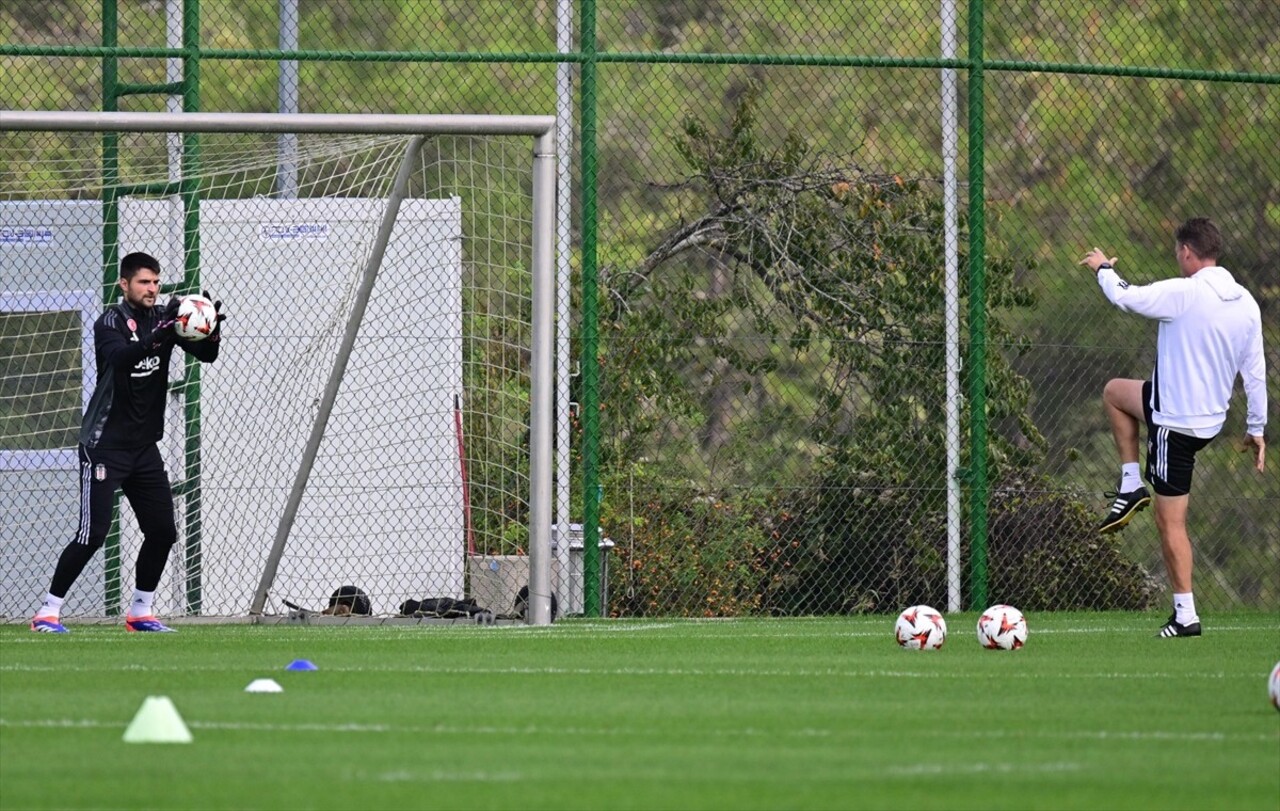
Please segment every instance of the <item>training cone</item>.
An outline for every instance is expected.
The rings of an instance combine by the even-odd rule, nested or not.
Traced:
[[[245,692],[256,693],[278,693],[283,692],[283,688],[274,680],[267,678],[261,678],[253,681],[245,688]]]
[[[191,743],[194,739],[173,703],[168,697],[162,696],[147,697],[124,733],[123,740],[129,743]]]
[[[286,670],[293,671],[313,671],[318,670],[317,666],[308,660],[302,659],[298,659],[290,663],[286,668]]]

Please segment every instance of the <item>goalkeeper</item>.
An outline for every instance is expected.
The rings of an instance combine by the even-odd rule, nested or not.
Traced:
[[[146,253],[130,253],[121,260],[119,284],[123,299],[107,309],[94,325],[97,385],[83,418],[79,436],[80,482],[78,530],[57,561],[50,588],[30,625],[34,632],[67,633],[59,618],[66,594],[104,541],[110,528],[116,491],[122,490],[134,512],[144,537],[136,562],[136,588],[126,616],[126,630],[133,632],[171,632],[153,616],[153,597],[177,534],[171,487],[157,443],[162,437],[170,359],[175,345],[207,364],[218,359],[223,315],[218,311],[214,332],[202,342],[179,339],[173,328],[180,300],[174,295],[164,308],[156,305],[160,284],[160,264]]]

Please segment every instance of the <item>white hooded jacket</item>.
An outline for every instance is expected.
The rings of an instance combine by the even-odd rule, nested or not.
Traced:
[[[1156,365],[1152,375],[1151,407],[1155,424],[1198,438],[1211,438],[1222,430],[1236,374],[1242,375],[1247,402],[1246,430],[1250,435],[1263,436],[1266,422],[1267,398],[1260,312],[1254,297],[1221,266],[1204,267],[1190,276],[1136,286],[1122,280],[1111,266],[1105,264],[1096,275],[1104,295],[1120,309],[1159,321]]]

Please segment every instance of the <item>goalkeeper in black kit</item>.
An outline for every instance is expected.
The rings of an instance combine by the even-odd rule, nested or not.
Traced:
[[[79,436],[80,479],[79,522],[75,536],[59,556],[49,590],[31,622],[33,632],[68,633],[59,616],[67,593],[97,550],[103,546],[111,524],[115,493],[122,490],[135,514],[144,539],[137,558],[135,591],[126,616],[126,629],[131,632],[172,632],[154,616],[152,606],[155,592],[177,535],[171,487],[157,443],[162,438],[170,359],[176,345],[205,364],[217,360],[224,315],[217,311],[214,329],[208,338],[198,341],[180,339],[174,329],[180,299],[175,295],[164,307],[155,306],[160,288],[160,264],[146,253],[130,253],[121,260],[119,286],[123,297],[94,322],[97,385],[83,418]]]

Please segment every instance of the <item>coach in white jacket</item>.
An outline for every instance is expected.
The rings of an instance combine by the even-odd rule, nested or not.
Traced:
[[[1173,595],[1174,613],[1158,633],[1162,637],[1200,636],[1201,628],[1192,593],[1193,556],[1186,521],[1195,455],[1222,430],[1236,374],[1242,375],[1247,401],[1246,432],[1242,449],[1253,454],[1256,471],[1264,470],[1267,399],[1260,313],[1256,300],[1218,263],[1223,241],[1217,226],[1207,218],[1192,218],[1175,230],[1175,257],[1183,277],[1139,286],[1124,281],[1113,268],[1116,261],[1095,247],[1080,262],[1094,271],[1103,293],[1117,307],[1158,321],[1157,357],[1151,380],[1112,379],[1106,385],[1102,396],[1121,463],[1121,478],[1110,513],[1100,526],[1102,533],[1117,531],[1152,500],[1138,473],[1139,419],[1146,423],[1148,439],[1145,476],[1155,492],[1155,516]]]

